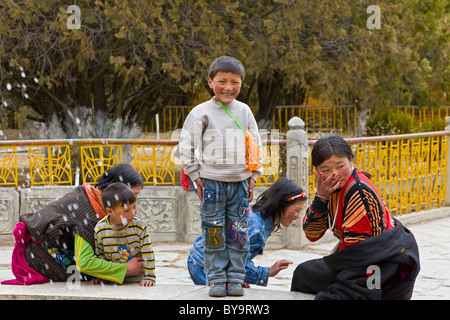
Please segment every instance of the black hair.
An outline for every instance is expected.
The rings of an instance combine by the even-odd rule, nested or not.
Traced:
[[[123,206],[128,203],[131,204],[136,202],[136,196],[133,192],[128,186],[123,183],[119,182],[114,182],[116,183],[112,183],[105,188],[102,194],[102,201],[104,208],[113,208],[120,204]]]
[[[311,154],[312,166],[316,167],[320,166],[323,162],[332,157],[333,155],[347,157],[351,162],[353,158],[353,153],[351,148],[349,144],[341,137],[337,135],[332,134],[320,138],[314,145]]]
[[[261,213],[264,220],[271,216],[273,223],[271,231],[277,231],[280,227],[280,217],[285,211],[287,207],[298,201],[306,201],[307,195],[288,201],[289,199],[304,192],[303,189],[294,182],[286,178],[280,178],[260,195],[253,206],[253,210]]]
[[[97,183],[93,186],[102,191],[110,184],[116,182],[121,182],[125,184],[131,188],[138,186],[143,186],[143,181],[140,175],[130,164],[121,163],[112,167],[103,173],[104,174],[97,179]]]
[[[211,65],[209,70],[208,77],[212,80],[218,72],[232,73],[240,75],[242,81],[244,81],[245,75],[245,70],[243,65],[240,61],[235,58],[227,56],[221,56],[214,61]]]
[[[352,161],[354,157],[352,150],[348,142],[346,142],[343,138],[339,136],[334,134],[330,134],[325,136],[321,138],[315,143],[311,152],[311,161],[313,166],[317,168],[319,166],[325,161],[330,158],[334,155],[336,156],[345,157]],[[360,171],[370,179],[372,176],[371,174],[363,171]]]

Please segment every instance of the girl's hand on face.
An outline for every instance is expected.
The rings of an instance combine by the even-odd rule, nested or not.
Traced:
[[[316,176],[316,185],[317,195],[329,199],[330,195],[336,190],[341,187],[342,187],[340,181],[340,175],[337,175],[334,173],[328,176],[324,176],[319,172],[313,172]]]

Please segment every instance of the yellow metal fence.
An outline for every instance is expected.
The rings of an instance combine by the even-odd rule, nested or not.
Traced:
[[[276,106],[276,112],[272,119],[273,124],[272,128],[277,129],[281,132],[287,132],[288,128],[287,123],[293,116],[297,116],[304,120],[305,124],[305,129],[310,133],[335,133],[347,136],[355,136],[357,126],[356,107],[352,105],[330,105],[320,106],[302,105],[296,106],[290,105],[288,106]],[[160,132],[170,132],[181,128],[188,114],[192,110],[193,106],[167,106],[143,129],[147,132],[157,132],[157,126]],[[442,106],[438,108],[411,106],[397,106],[391,108],[397,113],[408,114],[422,123],[426,121],[432,121],[438,119],[443,119],[450,114],[450,106]],[[0,124],[0,129],[17,129],[16,115],[10,111],[5,114],[0,113],[2,120]],[[373,116],[373,108],[369,108],[369,117]],[[254,113],[257,114],[257,107],[253,107]]]
[[[276,113],[273,118],[273,128],[278,128],[282,132],[287,132],[289,129],[287,123],[292,117],[297,116],[305,122],[305,130],[309,133],[334,133],[349,136],[356,136],[357,121],[356,112],[356,107],[354,106],[339,105],[333,106],[308,106],[303,105],[299,106],[276,106]]]
[[[412,134],[392,136],[345,139],[350,143],[355,157],[354,162],[355,167],[372,175],[371,180],[386,203],[391,214],[397,216],[415,211],[426,210],[445,206],[446,200],[447,161],[448,153],[448,136],[450,132],[443,131],[420,134]],[[309,157],[309,184],[308,189],[310,196],[314,195],[315,185],[315,177],[311,163],[311,157]],[[315,141],[310,140],[309,145],[313,146]]]
[[[95,183],[98,177],[115,164],[123,162],[123,152],[130,153],[132,159],[130,163],[141,175],[146,185],[175,185],[179,184],[180,165],[176,166],[177,161],[174,155],[174,149],[179,141],[161,140],[134,140],[112,139],[76,139],[72,140],[48,140],[36,141],[30,140],[0,141],[0,186],[12,186],[25,187],[43,185],[74,185],[74,177],[78,177],[78,181]],[[279,141],[265,141],[263,149],[264,154],[263,173],[258,179],[257,186],[268,186],[278,179],[279,173]],[[75,157],[79,158],[78,165],[80,166],[78,175],[72,161],[78,162]]]
[[[33,141],[29,140],[0,141],[0,186],[8,186],[25,187],[43,185],[73,185],[76,174],[73,165],[75,149],[79,147],[78,151],[81,181],[94,183],[105,170],[123,161],[123,154],[127,154],[133,167],[142,175],[145,185],[179,185],[180,166],[174,155],[174,148],[179,141],[106,139],[80,139],[78,140],[55,140]],[[446,191],[448,144],[448,136],[450,132],[443,131],[420,134],[346,139],[352,147],[355,155],[354,163],[357,168],[372,175],[372,181],[387,204],[390,211],[394,216],[444,206],[446,202]],[[285,141],[269,141],[264,141],[264,162],[263,175],[257,180],[257,186],[269,186],[286,172],[285,155]],[[315,178],[309,156],[309,182],[308,189],[310,200],[314,196]],[[314,146],[315,140],[309,140],[310,147]]]
[[[357,111],[355,106],[351,105],[326,105],[322,106],[300,105],[296,106],[291,105],[287,106],[276,106],[276,111],[272,119],[272,129],[276,129],[283,133],[289,130],[287,123],[292,117],[297,116],[301,118],[305,123],[305,130],[309,133],[335,133],[350,137],[357,135]],[[187,116],[193,107],[191,106],[168,106],[159,112],[158,119],[154,118],[152,122],[144,130],[148,132],[156,132],[157,122],[160,132],[169,132],[181,128]],[[391,108],[393,112],[410,115],[421,123],[438,119],[443,119],[450,114],[450,106],[442,106],[438,108],[432,108],[413,106],[398,106]],[[369,117],[373,116],[372,107],[369,110]],[[256,106],[253,110],[256,115],[257,111]]]
[[[332,132],[349,136],[354,136],[356,133],[356,106],[310,106],[302,105],[300,106],[277,106],[276,111],[272,119],[272,128],[286,133],[289,129],[287,123],[292,117],[297,116],[304,120],[305,124],[305,130],[311,133],[323,132],[328,133]],[[187,116],[193,107],[189,106],[168,106],[161,111],[151,122],[145,129],[146,132],[156,132],[158,127],[160,132],[169,132],[181,128]],[[257,114],[257,108],[253,108],[253,112]]]

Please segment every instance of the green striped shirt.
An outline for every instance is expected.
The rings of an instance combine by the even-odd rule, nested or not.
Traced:
[[[99,257],[106,260],[121,263],[126,263],[135,256],[141,256],[144,268],[144,273],[139,276],[126,277],[124,282],[138,282],[142,280],[147,280],[156,281],[155,270],[155,260],[152,245],[146,225],[142,219],[135,217],[130,224],[123,226],[117,227],[110,224],[107,216],[99,221],[94,229],[95,245],[95,254]]]

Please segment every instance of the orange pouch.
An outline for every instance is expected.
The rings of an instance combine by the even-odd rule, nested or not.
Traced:
[[[253,137],[249,131],[245,131],[236,119],[221,102],[216,100],[236,123],[241,130],[244,131],[245,137],[246,151],[245,160],[248,167],[251,172],[262,166],[258,161],[262,153],[262,149],[258,147],[258,146],[254,141]]]
[[[255,170],[261,166],[259,162],[258,161],[262,153],[262,151],[255,142],[254,143],[253,137],[249,131],[245,131],[245,135],[246,151],[245,160],[247,164],[250,171],[254,171]]]

